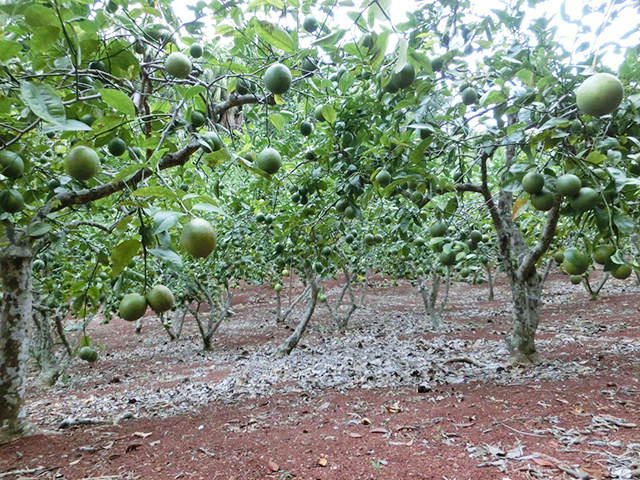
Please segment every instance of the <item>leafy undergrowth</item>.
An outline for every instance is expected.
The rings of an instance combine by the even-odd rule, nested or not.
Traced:
[[[32,390],[28,396],[29,418],[40,427],[59,433],[37,436],[0,447],[0,472],[20,471],[25,478],[152,478],[289,479],[422,478],[426,479],[583,478],[632,478],[640,473],[639,401],[640,331],[638,288],[631,282],[608,282],[598,301],[589,301],[585,292],[561,276],[551,276],[545,288],[545,303],[537,344],[544,362],[527,369],[504,365],[507,355],[503,339],[510,327],[508,291],[499,281],[495,301],[488,303],[486,286],[453,285],[442,332],[431,332],[418,292],[405,281],[397,286],[377,277],[367,290],[364,307],[355,313],[346,334],[338,334],[325,307],[320,306],[302,343],[288,358],[275,358],[274,351],[294,325],[276,326],[273,293],[266,287],[249,286],[235,294],[232,317],[221,326],[213,351],[202,353],[196,328],[189,319],[181,339],[170,343],[156,318],[148,317],[141,336],[133,334],[133,325],[119,320],[92,327],[91,337],[104,348],[97,363],[74,362],[68,376],[46,392]],[[80,418],[105,420],[100,424],[58,430],[61,421]],[[330,302],[337,295],[338,285],[326,285]]]

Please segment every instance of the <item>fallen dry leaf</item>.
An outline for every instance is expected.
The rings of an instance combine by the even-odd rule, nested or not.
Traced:
[[[279,466],[279,465],[272,461],[269,461],[267,465],[271,472],[276,472],[280,469]]]
[[[582,466],[577,469],[581,472],[585,473],[597,480],[601,480],[605,477],[603,473],[599,468],[595,467],[588,467]]]
[[[81,460],[82,459],[78,459],[76,460],[75,460],[69,463],[71,464],[68,465],[72,466],[78,464]]]
[[[364,425],[371,425],[371,422],[369,418],[365,417],[363,419],[362,417],[361,424]]]
[[[537,464],[541,466],[552,467],[552,468],[556,466],[555,464],[547,460],[540,458],[533,458],[532,460]]]
[[[354,432],[350,432],[349,435],[352,438],[361,438],[362,436],[361,434]]]
[[[403,411],[398,401],[396,401],[392,404],[390,405],[386,405],[385,403],[385,407],[389,413],[399,413]]]
[[[152,435],[152,432],[135,432],[131,435],[136,436],[142,438],[146,438]]]
[[[326,458],[322,457],[317,462],[317,464],[322,467],[323,467],[327,466],[328,462],[328,460]]]
[[[380,433],[384,434],[388,433],[388,430],[386,428],[382,427],[376,427],[370,430],[371,433]]]

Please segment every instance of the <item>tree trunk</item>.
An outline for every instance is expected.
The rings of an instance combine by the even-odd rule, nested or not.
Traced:
[[[33,429],[26,420],[26,412],[24,404],[24,398],[26,386],[26,365],[29,355],[28,323],[32,315],[32,287],[31,264],[34,255],[31,246],[22,244],[11,244],[0,249],[0,277],[2,285],[2,307],[0,315],[0,444],[27,434]]]
[[[538,327],[539,319],[541,291],[540,278],[535,270],[525,281],[514,277],[511,282],[513,305],[513,330],[506,338],[506,342],[510,355],[510,361],[515,364],[528,365],[537,363],[539,359],[535,344],[535,335]]]
[[[278,349],[277,356],[285,356],[290,354],[291,352],[297,345],[303,335],[316,307],[319,289],[317,281],[313,276],[315,274],[308,272],[309,281],[309,296],[307,300],[307,304],[302,318],[294,331],[283,343]]]

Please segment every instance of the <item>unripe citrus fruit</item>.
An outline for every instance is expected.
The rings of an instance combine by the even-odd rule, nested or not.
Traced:
[[[414,67],[411,63],[407,63],[399,72],[393,72],[391,79],[391,83],[394,83],[397,88],[403,89],[407,88],[412,85],[414,81],[416,76],[416,72]]]
[[[198,111],[194,111],[191,116],[191,124],[196,128],[202,127],[206,122],[206,118],[204,114],[203,113]]]
[[[22,195],[17,190],[11,189],[4,191],[0,192],[0,211],[4,211],[8,213],[16,213],[22,210],[24,206],[24,201]]]
[[[119,307],[119,314],[122,319],[129,321],[134,321],[144,316],[147,308],[147,301],[144,295],[136,293],[131,293],[124,296]]]
[[[95,362],[97,360],[98,356],[97,352],[91,347],[89,346],[83,346],[79,351],[78,355],[80,359],[91,363]]]
[[[168,73],[173,76],[177,78],[183,79],[187,77],[190,73],[192,69],[192,65],[191,62],[187,56],[179,52],[175,52],[170,54],[167,58],[165,62],[165,67]]]
[[[470,232],[470,238],[473,242],[478,243],[481,241],[483,236],[482,236],[481,232],[477,230],[474,230]]]
[[[617,279],[623,280],[627,278],[631,275],[632,271],[632,269],[629,265],[625,264],[617,266],[616,267],[610,270],[612,276]]]
[[[530,194],[535,194],[540,192],[543,188],[545,184],[544,176],[537,172],[529,172],[522,178],[522,184],[524,191]]]
[[[149,306],[157,313],[170,310],[173,306],[175,300],[173,294],[169,288],[160,284],[152,287],[147,293],[146,298]]]
[[[571,174],[564,174],[557,178],[556,185],[556,189],[557,193],[563,196],[573,197],[579,193],[582,185],[580,178],[575,175]]]
[[[316,31],[318,27],[318,23],[314,16],[310,14],[304,18],[303,23],[303,27],[307,32],[312,33]]]
[[[475,104],[478,98],[478,95],[476,90],[470,87],[467,87],[467,88],[463,90],[461,94],[462,102],[466,105],[470,105]]]
[[[116,156],[120,156],[125,153],[127,145],[121,138],[115,137],[109,141],[108,146],[108,150],[112,155]]]
[[[305,74],[311,73],[317,70],[317,60],[315,59],[311,59],[308,57],[303,60],[303,61],[300,67],[300,70]]]
[[[313,131],[313,126],[310,122],[306,121],[302,121],[300,125],[300,133],[304,136],[310,136]]]
[[[586,114],[599,117],[613,112],[621,104],[624,94],[623,86],[619,79],[613,75],[606,73],[600,73],[591,76],[584,81],[576,91],[576,97],[578,108]]]
[[[615,252],[616,248],[612,245],[599,245],[594,249],[593,256],[595,262],[603,266]]]
[[[0,173],[9,178],[16,178],[21,176],[24,172],[24,163],[21,157],[16,153],[9,150],[0,150]]]
[[[597,205],[599,198],[598,192],[593,189],[589,187],[582,187],[576,196],[570,198],[570,204],[573,209],[580,213],[588,211],[593,209]]]
[[[431,237],[443,237],[447,234],[448,225],[444,222],[436,221],[430,228],[430,233]]]
[[[323,293],[319,293],[318,296],[318,300],[323,303],[325,303],[327,300],[327,298],[325,294]]]
[[[559,265],[563,263],[564,259],[564,253],[561,251],[557,251],[554,255],[554,260],[557,265]]]
[[[373,234],[367,233],[364,237],[364,241],[366,245],[372,245],[375,243],[375,239]]]
[[[255,87],[253,83],[248,80],[244,78],[239,78],[236,83],[236,92],[240,95],[245,95],[251,93],[253,93]]]
[[[274,289],[274,290],[276,293],[280,293],[281,292],[283,288],[281,284],[277,283],[279,284],[275,284]]]
[[[570,282],[575,285],[577,285],[581,283],[583,279],[582,275],[571,275],[570,278]]]
[[[322,105],[317,105],[314,111],[314,114],[317,120],[321,122],[325,122],[325,118],[322,111]]]
[[[206,143],[209,147],[203,147],[204,150],[208,152],[214,152],[219,150],[223,148],[224,144],[219,136],[216,132],[211,131],[204,134],[202,134],[202,138]]]
[[[274,63],[265,72],[263,79],[268,90],[275,94],[281,95],[288,91],[292,82],[292,76],[289,68],[284,65],[279,63]]]
[[[542,211],[548,211],[552,209],[554,205],[555,201],[555,195],[550,191],[544,188],[539,192],[530,196],[531,203],[537,210]]]
[[[259,154],[256,160],[257,167],[270,174],[275,174],[281,167],[281,156],[279,152],[271,147],[267,147]]]
[[[410,198],[412,202],[417,204],[423,201],[424,196],[423,195],[420,191],[416,190],[411,193]]]
[[[217,243],[217,239],[215,231],[211,223],[204,219],[200,218],[194,218],[185,225],[180,236],[180,242],[187,252],[195,257],[202,258],[207,257],[215,248]]]
[[[91,148],[84,146],[77,146],[70,150],[65,160],[65,170],[68,175],[77,180],[89,180],[99,172],[101,167],[98,154]]]
[[[386,170],[382,169],[378,173],[375,178],[378,183],[382,186],[386,186],[390,184],[392,180],[392,177],[390,173]]]
[[[192,57],[195,58],[199,58],[201,57],[203,53],[203,49],[201,45],[199,44],[192,44],[190,48],[189,52]]]
[[[452,251],[446,252],[442,251],[439,255],[439,259],[441,264],[445,266],[452,266],[455,264],[456,260],[456,253]]]
[[[344,209],[344,214],[345,218],[349,219],[353,219],[357,217],[357,212],[356,208],[351,205],[349,205]]]
[[[584,254],[574,247],[572,247],[565,250],[564,255],[564,259],[562,265],[565,271],[570,275],[581,275],[587,271],[591,263],[590,255]]]
[[[286,269],[282,271],[282,276],[285,277],[289,277],[290,275],[290,274],[289,270]]]

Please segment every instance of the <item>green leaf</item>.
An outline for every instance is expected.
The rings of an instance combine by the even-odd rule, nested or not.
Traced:
[[[175,269],[179,269],[182,268],[183,264],[181,257],[171,250],[157,249],[149,249],[148,252],[153,255],[163,260],[171,267]]]
[[[340,29],[324,37],[322,37],[312,43],[311,45],[316,46],[332,46],[336,44],[345,34],[347,30]]]
[[[216,151],[208,154],[203,157],[203,159],[207,164],[211,168],[215,168],[221,165],[225,162],[232,158],[232,157],[228,149],[226,147]]]
[[[590,153],[589,154],[585,160],[587,162],[597,165],[601,164],[603,161],[607,159],[607,156],[595,150]]]
[[[394,70],[395,73],[399,73],[403,69],[407,63],[407,51],[408,43],[406,39],[402,38],[398,43],[396,48],[397,54],[397,58]]]
[[[126,178],[133,174],[139,170],[144,168],[148,168],[150,166],[147,164],[134,164],[126,167],[119,171],[117,175],[113,178],[113,183],[117,182]]]
[[[369,14],[369,24],[373,25],[375,19],[384,22],[391,18],[391,0],[377,0],[374,4],[369,7],[368,16]]]
[[[6,41],[0,41],[0,61],[5,62],[15,56],[17,53],[21,51],[22,47],[19,43],[5,40]]]
[[[349,72],[345,72],[339,79],[338,87],[344,94],[353,84],[355,79],[353,75]]]
[[[45,134],[49,132],[64,131],[90,131],[93,129],[84,123],[76,120],[65,120],[65,121],[48,125],[46,125],[42,128],[41,133]]]
[[[197,204],[193,207],[193,210],[205,211],[208,212],[220,214],[220,215],[225,216],[225,214],[223,210],[219,207],[210,203],[206,203],[202,202]]]
[[[141,248],[141,242],[135,239],[131,239],[123,242],[114,248],[111,254],[111,259],[113,264],[111,274],[112,278],[116,278],[131,261]]]
[[[276,113],[269,116],[269,121],[275,126],[277,130],[281,130],[284,126],[286,121],[284,117],[280,114]]]
[[[613,217],[613,222],[616,226],[621,234],[627,236],[634,232],[634,224],[633,219],[625,215],[615,214]]]
[[[168,230],[177,224],[180,218],[186,214],[178,212],[172,211],[159,211],[154,215],[153,224],[153,233],[158,234]]]
[[[132,195],[139,196],[146,196],[159,198],[176,199],[176,194],[170,190],[166,188],[158,186],[151,186],[147,187],[142,187],[134,191]]]
[[[337,118],[337,114],[333,107],[329,105],[323,105],[322,109],[322,113],[326,121],[330,124],[334,124]]]
[[[60,24],[60,22],[56,14],[52,8],[48,8],[37,4],[35,4],[28,7],[24,12],[25,22],[30,26],[37,27]]]
[[[520,79],[527,85],[532,87],[533,86],[534,78],[534,73],[529,70],[523,69],[516,72],[515,76]]]
[[[53,88],[45,84],[32,82],[22,81],[20,87],[21,97],[24,102],[31,110],[36,115],[43,120],[52,123],[64,123],[66,120],[66,115],[63,103]]]
[[[134,104],[128,96],[119,90],[113,89],[99,89],[102,98],[105,103],[117,111],[129,117],[135,117],[136,113]]]
[[[33,237],[39,237],[44,235],[47,233],[53,228],[51,224],[46,222],[40,221],[32,224],[27,228],[25,232],[28,236]]]
[[[199,86],[194,86],[189,88],[185,93],[184,96],[185,100],[191,99],[192,98],[202,93],[206,93],[206,88],[201,85],[197,85]]]
[[[292,54],[296,52],[297,46],[289,34],[281,28],[269,22],[255,19],[254,27],[258,36],[266,43],[286,52]]]

